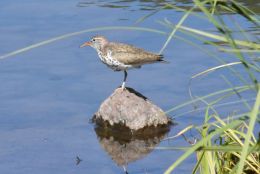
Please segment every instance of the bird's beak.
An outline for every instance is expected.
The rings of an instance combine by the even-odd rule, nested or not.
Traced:
[[[90,46],[91,44],[91,42],[86,42],[79,47],[81,48],[86,46]]]

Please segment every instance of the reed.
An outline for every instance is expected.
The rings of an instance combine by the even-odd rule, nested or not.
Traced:
[[[174,24],[166,18],[157,23],[172,31],[168,32],[152,28],[147,28],[132,26],[111,26],[86,29],[80,31],[69,33],[53,38],[1,55],[0,59],[5,59],[32,49],[49,44],[64,39],[80,35],[84,33],[105,30],[133,30],[153,33],[168,36],[160,51],[161,54],[165,49],[172,39],[177,39],[191,45],[220,62],[219,66],[209,68],[192,76],[189,83],[193,83],[195,79],[203,75],[208,74],[207,78],[211,78],[209,74],[224,68],[229,69],[235,77],[237,81],[242,82],[243,86],[239,86],[230,82],[226,77],[223,77],[225,83],[230,84],[229,88],[224,89],[210,93],[204,96],[199,96],[193,97],[190,88],[191,99],[168,110],[167,113],[171,113],[179,109],[198,102],[202,102],[205,104],[204,113],[204,122],[197,126],[189,126],[177,134],[178,136],[191,129],[195,129],[200,135],[200,139],[189,147],[161,147],[157,149],[172,150],[182,150],[185,152],[164,172],[167,174],[171,173],[181,164],[194,153],[197,155],[197,162],[193,169],[193,173],[216,173],[220,174],[229,173],[239,174],[244,173],[259,173],[260,169],[260,142],[259,137],[255,133],[260,121],[259,115],[260,99],[260,93],[259,74],[260,70],[259,59],[260,46],[258,38],[253,36],[240,26],[238,22],[231,18],[227,21],[223,19],[222,13],[234,13],[246,19],[254,27],[259,28],[259,19],[257,15],[242,4],[232,0],[227,1],[221,0],[193,0],[193,7],[189,8],[185,8],[177,7],[171,4],[165,4],[165,6],[139,19],[136,23],[140,23],[161,10],[167,9],[178,10],[184,14],[177,25]],[[235,95],[240,96],[240,101],[234,100],[233,103],[240,102],[249,110],[243,113],[239,113],[231,116],[227,114],[219,113],[217,105],[225,105],[225,103],[221,103],[224,99]],[[206,31],[200,29],[188,27],[183,25],[185,20],[188,20],[191,15],[198,20],[207,20],[219,33]],[[211,46],[222,52],[235,58],[233,62],[228,62],[222,57],[198,44],[194,43],[188,39],[190,37]],[[250,91],[255,94],[254,98],[249,98],[255,102],[253,105],[248,104],[248,99],[241,98],[240,93],[246,91]],[[231,24],[236,27],[242,37],[236,38],[230,27]],[[247,72],[243,75],[232,66],[239,66]],[[183,33],[183,37],[177,36],[176,31]]]
[[[214,26],[218,33],[208,32],[198,29],[185,26],[179,26],[175,25],[168,20],[160,21],[163,25],[174,30],[178,29],[182,33],[211,45],[221,51],[231,55],[235,58],[234,62],[227,62],[213,53],[206,52],[211,56],[221,62],[221,65],[210,68],[191,77],[191,81],[198,77],[218,70],[224,68],[230,69],[238,80],[246,85],[243,87],[239,87],[233,84],[224,76],[225,81],[233,87],[195,98],[191,95],[193,99],[171,109],[167,112],[172,112],[180,108],[198,101],[202,102],[206,105],[204,117],[204,122],[199,126],[194,127],[200,135],[200,140],[190,147],[185,149],[184,154],[177,159],[165,172],[166,174],[170,173],[187,158],[193,153],[197,153],[197,162],[193,169],[193,173],[216,173],[220,174],[229,173],[239,174],[244,173],[259,173],[260,169],[260,148],[259,137],[256,137],[254,128],[259,127],[259,121],[260,93],[259,89],[260,85],[258,79],[260,70],[258,62],[254,60],[255,55],[260,52],[260,45],[257,38],[253,41],[253,37],[234,20],[225,21],[221,14],[223,10],[234,13],[245,18],[254,26],[259,28],[259,21],[254,13],[241,4],[235,1],[207,0],[194,0],[194,5],[190,10],[182,9],[186,14],[193,14],[192,9],[196,9],[202,12],[201,16],[196,15],[198,20],[206,20]],[[249,90],[255,93],[254,105],[250,106],[243,98],[244,106],[250,110],[245,113],[240,113],[232,116],[228,115],[223,117],[223,113],[218,113],[215,105],[220,103],[225,98],[238,94],[244,90]],[[232,33],[232,29],[229,28],[230,24],[234,24],[244,38],[238,38]],[[242,74],[232,68],[236,65],[242,65],[241,68],[245,69],[246,74]],[[207,99],[216,95],[219,96],[209,103]],[[216,44],[221,41],[222,45]],[[202,48],[201,50],[206,51]]]

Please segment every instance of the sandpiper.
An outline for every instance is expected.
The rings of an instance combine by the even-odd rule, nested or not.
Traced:
[[[110,42],[103,36],[95,36],[88,42],[86,42],[79,47],[81,48],[86,46],[90,46],[92,47],[96,50],[101,61],[109,67],[115,71],[124,71],[124,79],[121,87],[122,87],[124,90],[127,76],[127,71],[128,69],[137,68],[141,68],[142,65],[147,64],[158,62],[164,62],[166,63],[168,61],[163,60],[163,55],[151,53],[140,48],[135,47],[131,45],[115,42]]]

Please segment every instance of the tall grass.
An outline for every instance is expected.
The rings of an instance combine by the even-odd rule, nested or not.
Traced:
[[[226,79],[226,82],[234,86],[228,90],[221,90],[226,92],[225,93],[209,103],[206,99],[222,92],[217,92],[200,97],[193,98],[192,100],[175,107],[167,112],[171,112],[184,106],[198,101],[205,103],[207,107],[205,108],[204,123],[196,128],[200,135],[200,140],[194,145],[186,149],[185,153],[176,160],[165,172],[167,174],[173,172],[176,168],[180,164],[193,153],[197,153],[197,162],[193,169],[193,173],[232,173],[236,174],[247,173],[260,173],[260,148],[259,137],[255,137],[255,128],[258,127],[257,120],[259,121],[260,97],[259,83],[258,80],[260,70],[258,62],[254,61],[255,53],[260,53],[260,45],[257,38],[252,40],[253,37],[234,20],[230,19],[227,25],[220,12],[224,10],[237,14],[247,19],[251,24],[259,28],[259,22],[255,14],[241,4],[234,1],[204,0],[194,0],[194,6],[192,9],[199,9],[204,17],[215,27],[219,34],[204,31],[200,29],[191,28],[186,26],[176,26],[166,19],[162,22],[165,26],[174,29],[178,28],[182,32],[187,35],[193,37],[229,54],[237,59],[233,62],[227,62],[213,54],[208,54],[215,58],[222,63],[220,66],[210,68],[191,77],[191,80],[209,72],[213,72],[221,68],[229,68],[234,74],[238,81],[243,82],[247,88],[243,90],[252,90],[255,94],[255,102],[252,107],[245,101],[245,107],[250,107],[248,112],[231,116],[227,115],[223,118],[223,114],[220,113],[215,109],[214,104],[221,102],[223,98],[229,97],[233,95],[239,95],[238,87],[232,84]],[[236,36],[232,33],[232,29],[229,28],[230,24],[236,25],[243,38],[236,39]],[[232,68],[233,65],[241,64],[247,74],[241,74]],[[214,41],[223,42],[224,46],[216,44]],[[182,9],[187,13],[192,14],[190,10]],[[247,75],[250,81],[245,80]],[[198,20],[205,19],[200,17]]]
[[[199,102],[203,102],[206,106],[204,116],[204,122],[197,126],[188,126],[181,134],[192,128],[196,130],[200,135],[199,141],[187,148],[171,147],[163,148],[166,149],[180,149],[185,151],[165,172],[166,174],[171,173],[190,156],[195,153],[197,156],[197,162],[193,169],[193,173],[215,173],[219,174],[230,173],[238,174],[245,173],[260,173],[260,140],[255,134],[255,128],[259,127],[260,117],[259,119],[260,96],[259,71],[260,73],[259,57],[256,55],[260,53],[260,46],[258,37],[253,37],[237,22],[230,18],[229,23],[226,22],[221,14],[223,11],[239,15],[247,20],[254,27],[259,28],[259,19],[251,10],[239,3],[233,0],[226,1],[220,0],[193,0],[193,7],[188,9],[175,6],[171,4],[165,4],[165,6],[155,12],[144,17],[137,21],[137,24],[165,8],[183,12],[184,14],[177,25],[175,25],[167,19],[158,22],[172,31],[169,33],[161,30],[150,28],[119,26],[112,26],[87,29],[58,36],[0,56],[0,59],[5,59],[32,49],[64,39],[85,33],[90,32],[106,30],[136,30],[169,36],[168,37],[161,49],[160,53],[164,51],[172,39],[178,39],[197,48],[209,56],[219,61],[221,65],[214,67],[210,67],[203,72],[199,72],[191,77],[191,84],[198,77],[207,73],[214,72],[222,68],[228,68],[237,80],[242,82],[243,86],[239,86],[231,83],[225,76],[223,81],[232,87],[204,95],[206,96],[193,97],[191,92],[191,100],[169,109],[166,113],[171,113],[183,107]],[[248,112],[230,116],[219,113],[215,106],[223,101],[223,99],[236,95],[240,96],[242,91],[252,91],[255,95],[253,107],[247,103],[247,100],[240,98],[245,108],[248,108]],[[212,24],[218,32],[218,34],[182,25],[186,21],[190,15],[194,16],[198,20],[205,20]],[[191,42],[187,37],[191,37],[218,49],[218,50],[234,57],[234,62],[228,62],[223,58],[205,48],[201,45]],[[234,24],[242,37],[236,38],[231,29],[229,24]],[[242,74],[232,67],[240,65],[245,70],[246,74]],[[176,35],[176,31],[182,32],[185,36],[181,37]],[[198,13],[194,10],[202,12]],[[214,98],[214,100],[208,101]]]

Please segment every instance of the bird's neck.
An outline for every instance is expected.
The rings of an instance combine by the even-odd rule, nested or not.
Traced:
[[[105,51],[105,47],[103,46],[101,46],[97,48],[96,47],[96,51],[99,53],[104,53]]]

